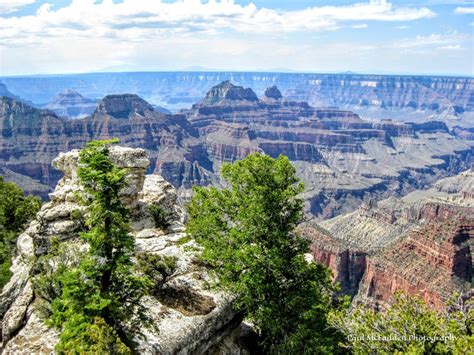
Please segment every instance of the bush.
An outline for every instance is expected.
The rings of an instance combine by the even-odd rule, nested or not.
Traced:
[[[37,258],[31,271],[33,285],[36,299],[37,299],[38,309],[41,315],[46,318],[52,316],[51,305],[53,301],[61,296],[63,287],[62,280],[66,272],[71,269],[78,267],[85,253],[80,251],[77,246],[66,245],[59,242],[57,238],[51,239],[51,246],[48,253]]]
[[[156,228],[159,228],[163,230],[167,230],[170,226],[171,225],[170,221],[172,217],[172,214],[163,209],[161,206],[157,205],[150,205],[149,208],[150,214],[154,222]]]
[[[331,319],[333,327],[344,334],[346,338],[342,345],[348,350],[358,354],[366,354],[370,353],[385,354],[461,354],[474,353],[474,306],[473,301],[460,297],[445,311],[437,311],[428,307],[423,300],[415,296],[398,293],[394,299],[394,303],[381,313],[361,305],[348,312],[335,312]]]
[[[41,207],[41,200],[37,197],[29,196],[25,196],[22,190],[13,183],[7,182],[0,175],[0,290],[8,282],[11,276],[10,270],[12,257],[14,256],[16,249],[16,240],[18,236],[30,220],[32,220]]]
[[[103,318],[95,317],[91,323],[87,322],[78,322],[80,326],[72,328],[74,332],[61,335],[63,339],[55,349],[60,353],[71,353],[71,349],[75,349],[73,353],[81,354],[85,353],[92,354],[130,354],[132,353],[128,347],[121,341],[117,333]]]
[[[173,275],[177,267],[177,258],[173,256],[163,256],[155,254],[147,253],[141,253],[137,255],[138,267],[140,272],[147,276],[150,280],[153,286],[151,288],[151,293],[155,295],[159,295],[164,285],[169,278],[169,277]]]

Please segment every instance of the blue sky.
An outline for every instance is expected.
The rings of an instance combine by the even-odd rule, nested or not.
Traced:
[[[406,74],[474,75],[474,1],[466,0],[369,0],[338,0],[334,1],[282,0],[178,0],[64,0],[58,1],[36,0],[0,0],[0,75],[50,74],[113,71],[157,71],[202,69],[248,71],[343,72]]]

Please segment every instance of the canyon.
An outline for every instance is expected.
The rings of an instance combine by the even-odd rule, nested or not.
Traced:
[[[74,192],[78,189],[77,170],[78,150],[91,140],[119,137],[121,146],[112,150],[113,162],[128,169],[130,185],[122,197],[133,213],[132,232],[139,250],[178,257],[178,269],[166,287],[192,301],[170,303],[151,298],[144,300],[160,326],[161,333],[146,333],[139,345],[142,353],[160,353],[219,351],[244,351],[238,338],[241,316],[232,307],[232,299],[226,295],[206,289],[207,271],[196,263],[194,241],[185,239],[183,203],[189,199],[194,185],[226,186],[220,179],[221,165],[241,159],[253,152],[261,152],[273,157],[285,154],[306,186],[304,192],[306,220],[298,230],[311,241],[311,259],[329,267],[344,294],[350,295],[353,301],[382,310],[398,290],[419,295],[432,306],[440,310],[457,291],[469,295],[473,275],[472,243],[474,236],[474,138],[470,125],[453,125],[449,120],[463,121],[472,110],[471,79],[456,78],[438,82],[431,78],[420,82],[431,87],[430,93],[420,90],[419,77],[404,89],[408,98],[409,87],[425,93],[418,102],[418,113],[435,108],[421,108],[424,101],[436,101],[435,95],[447,97],[440,112],[447,112],[444,107],[462,106],[453,117],[427,121],[431,114],[415,122],[391,119],[365,119],[342,97],[336,102],[318,102],[287,89],[282,91],[273,82],[261,91],[237,85],[228,80],[219,83],[198,97],[193,97],[193,104],[172,114],[157,108],[157,102],[149,102],[136,94],[109,94],[85,109],[83,96],[69,91],[58,99],[57,112],[35,106],[22,91],[18,97],[1,85],[0,110],[0,175],[48,201],[18,240],[18,251],[12,267],[13,277],[2,291],[0,310],[2,321],[2,351],[12,354],[26,346],[29,352],[52,351],[58,335],[44,325],[37,310],[31,283],[31,260],[47,252],[52,238],[57,236],[63,243],[73,243],[78,237],[76,222],[72,220],[72,212],[82,207],[75,201]],[[174,216],[171,225],[163,230],[152,225],[149,207],[158,203]],[[66,107],[76,107],[85,117],[72,118]],[[394,110],[416,110],[397,100]],[[455,94],[458,85],[463,94]],[[374,89],[373,83],[363,88]],[[85,97],[95,97],[86,92]]]
[[[343,292],[352,296],[355,302],[363,302],[376,308],[383,307],[390,301],[395,292],[403,291],[410,294],[418,295],[435,308],[443,308],[456,292],[469,296],[471,291],[473,272],[474,210],[474,170],[470,169],[456,176],[439,180],[431,189],[413,192],[399,199],[393,197],[380,201],[368,201],[353,212],[321,222],[311,221],[302,226],[301,232],[312,240],[311,251],[315,260],[329,267],[333,272],[334,279],[340,282]]]
[[[267,88],[275,85],[279,87],[284,96],[296,101],[305,101],[314,106],[333,106],[357,112],[362,118],[391,118],[395,120],[418,121],[441,119],[453,126],[473,126],[474,96],[474,79],[470,77],[383,75],[348,73],[332,74],[260,72],[207,72],[131,72],[36,76],[28,77],[4,77],[0,79],[15,94],[36,104],[50,103],[57,94],[67,89],[79,92],[86,97],[99,100],[106,95],[128,93],[139,95],[152,104],[162,106],[172,111],[187,108],[201,99],[211,87],[225,80],[229,80],[238,85],[252,88],[260,97]]]
[[[241,159],[251,152],[260,151],[274,157],[283,154],[289,157],[306,187],[304,195],[307,213],[319,219],[330,218],[355,209],[364,201],[404,195],[415,189],[427,188],[439,178],[459,173],[472,165],[474,141],[438,121],[408,123],[389,120],[371,121],[363,120],[355,112],[329,107],[314,107],[303,101],[296,101],[283,95],[276,86],[268,87],[260,97],[252,90],[225,81],[210,89],[204,98],[190,108],[171,115],[160,112],[151,104],[134,94],[110,95],[103,98],[90,116],[74,120],[59,116],[48,110],[37,109],[14,98],[0,97],[0,173],[26,190],[46,197],[62,175],[51,166],[51,161],[59,152],[81,147],[89,140],[118,137],[123,145],[144,148],[148,153],[151,163],[147,171],[160,174],[177,188],[181,197],[188,198],[193,185],[221,184],[219,173],[222,164]]]

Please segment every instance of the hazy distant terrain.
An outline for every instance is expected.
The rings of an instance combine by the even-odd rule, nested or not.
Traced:
[[[474,108],[474,79],[470,77],[416,76],[365,75],[352,73],[338,74],[314,74],[247,72],[136,72],[134,73],[108,73],[15,77],[5,77],[0,79],[13,94],[41,106],[53,101],[58,94],[66,90],[73,90],[90,99],[100,99],[109,94],[136,94],[153,104],[174,111],[189,107],[200,100],[211,87],[225,80],[229,80],[238,85],[251,88],[260,96],[266,88],[276,84],[284,96],[297,101],[305,101],[315,107],[332,106],[353,110],[363,117],[371,119],[388,118],[407,121],[420,121],[428,119],[441,119],[453,125],[472,125]]]

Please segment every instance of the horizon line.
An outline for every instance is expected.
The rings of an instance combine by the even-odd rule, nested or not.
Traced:
[[[313,72],[309,71],[293,71],[289,69],[287,71],[271,70],[216,70],[212,69],[192,70],[180,69],[182,70],[150,70],[110,71],[105,71],[69,73],[54,73],[50,74],[46,73],[30,74],[0,75],[0,78],[14,78],[37,77],[73,76],[84,75],[96,75],[119,74],[171,73],[242,73],[287,74],[316,75],[327,75],[376,76],[384,76],[427,77],[442,77],[463,78],[474,79],[474,74],[435,74],[437,73],[425,74],[397,73],[356,72],[348,71]]]

